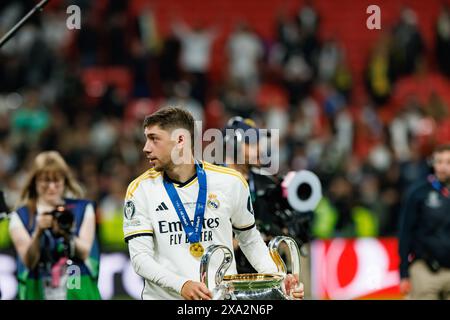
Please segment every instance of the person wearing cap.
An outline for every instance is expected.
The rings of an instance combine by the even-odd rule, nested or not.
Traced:
[[[234,169],[240,172],[248,182],[256,222],[266,242],[270,240],[272,236],[281,235],[291,236],[301,245],[307,242],[309,238],[308,232],[309,228],[303,221],[298,220],[299,216],[294,214],[293,210],[282,195],[281,183],[283,179],[266,168],[264,164],[274,160],[268,150],[260,150],[263,146],[271,144],[263,143],[263,139],[272,139],[270,130],[263,130],[258,128],[252,119],[240,117],[232,117],[223,130],[225,162],[223,165]],[[235,255],[239,273],[248,273],[255,272],[235,242]],[[283,214],[287,212],[291,213],[289,218]]]

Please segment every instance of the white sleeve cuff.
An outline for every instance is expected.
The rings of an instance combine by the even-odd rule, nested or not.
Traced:
[[[270,255],[269,250],[262,238],[258,230],[255,227],[251,229],[244,231],[235,231],[236,237],[239,243],[241,249],[244,254],[253,267],[260,273],[276,273],[278,270],[273,260]]]
[[[156,262],[153,257],[153,238],[149,236],[139,237],[130,239],[128,243],[131,261],[134,269],[136,273],[145,279],[154,283],[164,288],[170,289],[180,294],[183,286],[187,281],[192,280],[178,275],[168,270]]]

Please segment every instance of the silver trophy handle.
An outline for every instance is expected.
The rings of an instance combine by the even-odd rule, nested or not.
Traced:
[[[224,254],[224,258],[215,275],[215,283],[217,287],[222,281],[224,277],[226,272],[232,263],[233,255],[230,249],[223,245],[213,245],[208,247],[205,253],[202,257],[200,265],[200,282],[203,282],[208,287],[209,282],[208,279],[208,270],[211,257],[218,249],[222,250]]]
[[[270,241],[269,246],[269,250],[270,254],[276,265],[279,272],[285,275],[287,274],[287,270],[286,266],[279,253],[279,247],[281,242],[285,242],[288,245],[291,258],[292,266],[292,274],[298,276],[298,280],[300,280],[300,251],[297,244],[294,239],[284,236],[277,236]]]

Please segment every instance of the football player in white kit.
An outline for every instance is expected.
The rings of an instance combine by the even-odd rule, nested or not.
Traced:
[[[131,182],[127,190],[124,207],[124,237],[128,244],[130,256],[134,269],[145,281],[142,299],[187,299],[192,300],[211,299],[212,294],[205,284],[199,281],[200,259],[207,247],[214,244],[224,245],[232,249],[234,232],[242,250],[254,268],[261,273],[272,273],[278,271],[262,238],[256,227],[248,186],[241,174],[234,170],[195,160],[192,154],[192,142],[194,135],[194,120],[191,114],[181,108],[164,108],[149,116],[144,121],[144,133],[146,140],[143,150],[150,163],[151,168]],[[298,300],[304,297],[303,286],[291,274],[285,280],[286,291]],[[222,261],[213,258],[210,263],[210,270],[217,270]],[[237,274],[236,267],[234,259],[226,274]]]

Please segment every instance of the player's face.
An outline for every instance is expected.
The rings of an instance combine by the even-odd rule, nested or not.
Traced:
[[[149,161],[151,167],[158,171],[164,171],[172,166],[171,153],[176,144],[171,138],[170,132],[161,129],[157,124],[153,126],[149,126],[144,129],[144,134],[146,138],[146,142],[144,146],[143,151]]]
[[[434,155],[434,159],[433,163],[435,174],[438,179],[439,180],[445,183],[450,183],[450,151],[441,151],[443,152],[435,153]]]

